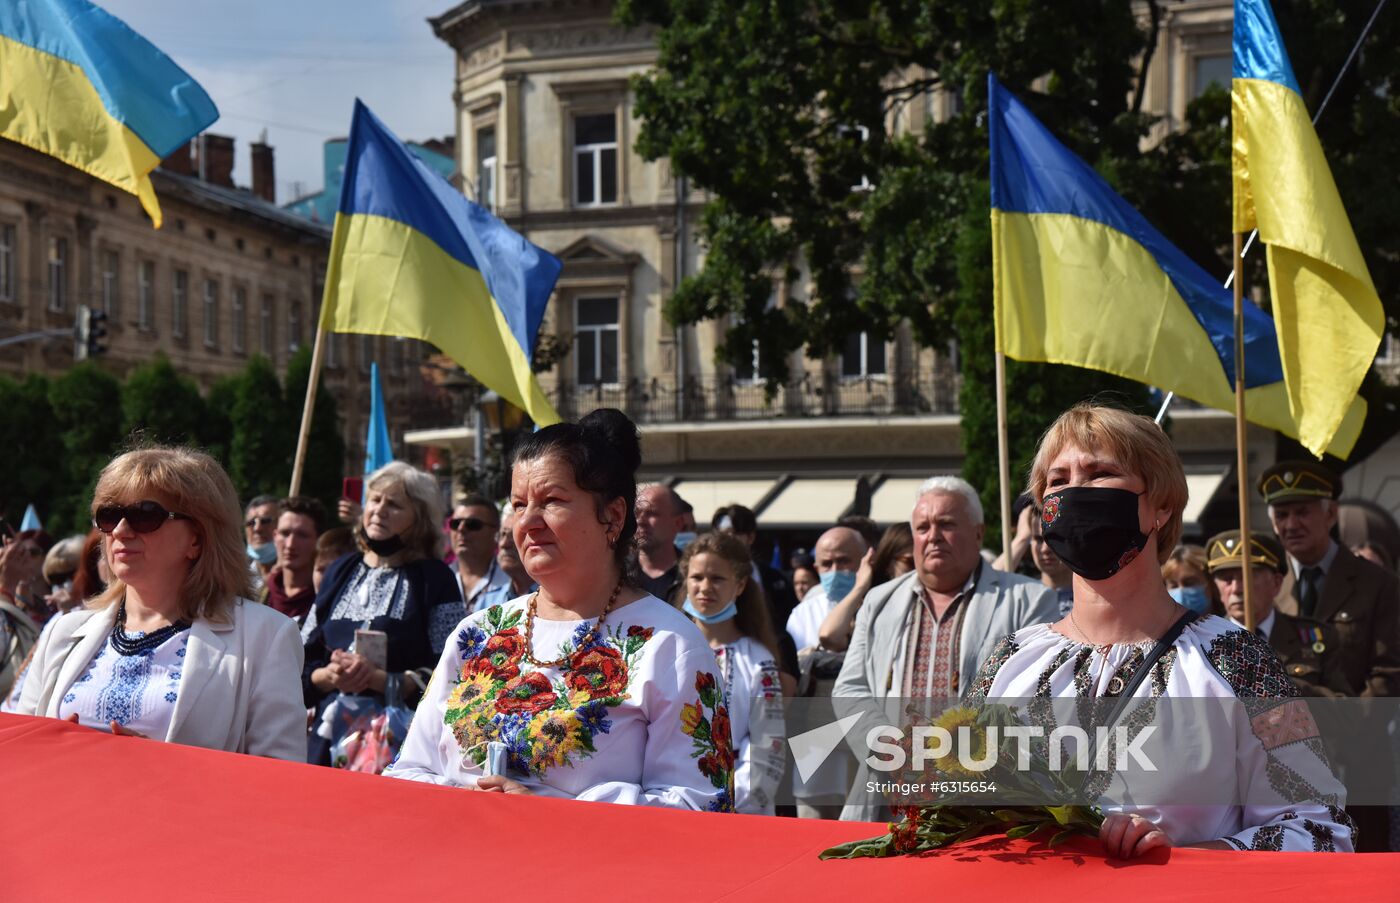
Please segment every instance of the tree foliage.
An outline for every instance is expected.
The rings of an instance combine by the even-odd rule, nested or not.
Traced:
[[[334,398],[325,387],[324,381],[318,381],[303,474],[301,494],[318,498],[332,512],[341,493],[341,479],[344,467],[345,451],[338,409]],[[285,403],[293,424],[299,424],[304,405],[311,364],[312,348],[304,346],[288,361],[286,380]]]
[[[120,385],[116,379],[92,362],[85,362],[74,367],[50,383],[48,395],[63,449],[62,466],[51,509],[44,521],[51,531],[86,531],[89,521],[88,505],[92,489],[101,470],[119,449],[123,439]]]
[[[230,420],[233,428],[228,465],[230,476],[244,499],[260,494],[284,494],[288,489],[299,418],[288,410],[280,384],[270,362],[262,356],[254,356],[248,362],[236,386]]]
[[[1230,213],[1228,95],[1214,88],[1189,107],[1188,126],[1143,151],[1154,121],[1142,112],[1142,74],[1152,57],[1164,4],[1149,1],[1141,21],[1122,0],[991,0],[623,0],[616,7],[624,25],[659,25],[657,69],[635,81],[639,152],[648,159],[669,158],[675,171],[709,194],[699,223],[706,252],[703,269],[680,284],[666,311],[676,323],[730,317],[721,358],[738,359],[755,342],[779,381],[789,353],[802,348],[814,359],[839,350],[843,337],[861,329],[886,338],[905,320],[920,343],[937,348],[956,338],[963,370],[964,437],[970,475],[983,491],[996,485],[992,428],[990,243],[988,234],[986,74],[994,71],[1070,148],[1087,160],[1185,252],[1210,270],[1227,274]],[[1376,179],[1400,153],[1396,95],[1389,83],[1400,62],[1400,20],[1390,16],[1371,38],[1318,128],[1383,298],[1392,298],[1400,269],[1400,233],[1384,227],[1397,205],[1400,182]],[[1274,3],[1309,105],[1315,109],[1370,11],[1331,0]],[[1089,371],[1009,363],[1012,432],[1019,462],[1058,411],[1089,394],[1117,390],[1130,405],[1145,401],[1145,389]],[[799,261],[811,270],[807,303],[768,308],[774,271],[796,275]],[[894,126],[912,107],[927,108],[934,91],[951,100],[953,114],[914,130]],[[1262,278],[1263,254],[1254,255],[1252,278]],[[851,190],[865,178],[871,190]]]
[[[206,403],[193,380],[177,373],[164,353],[158,353],[150,362],[132,371],[120,389],[125,433],[144,442],[180,445],[202,445],[207,418]]]
[[[30,375],[22,383],[0,376],[0,411],[4,411],[7,425],[7,459],[0,471],[0,514],[17,529],[27,504],[35,502],[47,513],[49,501],[60,492],[65,482],[64,447],[49,398],[50,381],[40,375]]]

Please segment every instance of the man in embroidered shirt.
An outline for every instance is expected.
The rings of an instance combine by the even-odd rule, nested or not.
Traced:
[[[1055,590],[1033,579],[996,570],[983,562],[980,552],[984,531],[982,506],[973,487],[955,476],[929,478],[919,489],[912,513],[915,571],[872,589],[859,609],[847,654],[833,693],[838,716],[861,711],[866,721],[849,729],[846,735],[861,760],[869,753],[864,747],[868,729],[888,722],[871,700],[925,698],[952,700],[965,693],[980,666],[1000,639],[1029,625],[1054,621],[1060,616]],[[882,801],[865,791],[866,776],[857,776],[852,797],[842,813],[842,819],[881,820],[888,812]]]

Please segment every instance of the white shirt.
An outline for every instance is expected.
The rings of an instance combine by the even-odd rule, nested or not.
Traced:
[[[469,615],[450,638],[395,763],[383,773],[389,776],[451,786],[473,786],[486,772],[492,744],[500,744],[506,757],[506,776],[545,796],[702,810],[732,810],[733,751],[727,729],[712,730],[729,719],[714,654],[694,624],[674,607],[652,595],[610,612],[592,646],[578,648],[594,620],[528,621],[527,596]],[[562,665],[539,668],[524,660],[526,631],[533,626],[533,657],[542,660],[567,659]]]
[[[1088,784],[1105,812],[1133,812],[1159,825],[1177,845],[1221,839],[1238,849],[1353,850],[1352,826],[1344,811],[1346,789],[1329,770],[1310,714],[1270,648],[1257,637],[1218,617],[1201,615],[1192,622],[1137,689],[1119,724],[1131,723],[1140,716],[1159,728],[1144,746],[1148,758],[1161,766],[1153,774],[1091,771]],[[1020,717],[1049,729],[1076,720],[1080,701],[1119,693],[1152,643],[1093,647],[1068,639],[1044,625],[1034,625],[1002,640],[980,670],[967,696],[973,705],[1004,700],[1022,710]],[[1036,697],[1046,702],[1032,707],[1026,701]],[[1278,730],[1279,717],[1290,731]]]
[[[785,731],[780,680],[773,654],[754,638],[744,636],[732,644],[714,648],[731,716],[731,730],[736,759],[734,775],[736,812],[775,815],[775,798],[785,767]]]
[[[1271,608],[1269,614],[1260,622],[1256,624],[1255,629],[1260,632],[1265,639],[1270,639],[1272,628],[1275,622],[1275,610]],[[1228,620],[1242,628],[1246,628],[1243,622],[1232,617]]]
[[[150,738],[162,739],[167,735],[181,686],[190,632],[186,629],[172,635],[152,650],[132,655],[121,655],[109,639],[98,650],[84,672],[63,697],[58,708],[58,718],[66,718],[77,713],[81,725],[109,731],[111,721]],[[145,636],[138,632],[132,636]]]
[[[820,628],[827,615],[832,611],[839,600],[833,601],[828,598],[824,590],[819,584],[811,588],[803,599],[792,611],[785,627],[799,650],[820,646]]]

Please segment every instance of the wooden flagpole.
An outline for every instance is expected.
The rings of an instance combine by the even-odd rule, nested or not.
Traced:
[[[314,343],[307,388],[289,492],[289,497],[298,495],[302,481],[305,459],[319,378],[323,362],[326,329],[318,316],[316,336]]]
[[[1013,526],[1011,519],[1011,500],[1008,425],[1005,366],[1005,355],[998,350],[995,357],[998,445],[1000,481],[1000,503],[1002,530],[1002,548],[1004,565],[1010,570],[1012,558],[1011,551]]]
[[[1235,232],[1233,236],[1233,290],[1234,312],[1237,467],[1241,553],[1241,577],[1243,588],[1245,629],[1252,632],[1255,627],[1252,605],[1251,575],[1252,539],[1250,523],[1250,485],[1248,473],[1248,462],[1243,323],[1243,300],[1242,283],[1243,233]]]

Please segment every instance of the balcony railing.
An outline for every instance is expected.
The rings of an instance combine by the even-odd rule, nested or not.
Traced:
[[[620,385],[581,385],[562,382],[548,392],[558,411],[566,419],[574,419],[597,407],[613,407],[622,410],[638,423],[657,423],[866,416],[898,416],[958,413],[959,378],[949,372],[875,377],[843,378],[805,374],[784,385],[770,398],[763,383],[713,377],[690,377],[678,386],[674,379],[631,380]]]

